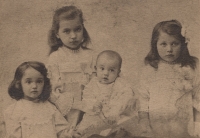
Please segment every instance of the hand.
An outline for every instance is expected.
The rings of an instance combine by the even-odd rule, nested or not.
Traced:
[[[94,105],[93,107],[93,111],[97,113],[98,114],[102,111],[103,105],[102,107],[102,103],[97,101]]]
[[[112,125],[116,123],[117,122],[115,117],[107,117],[105,120],[107,124]]]

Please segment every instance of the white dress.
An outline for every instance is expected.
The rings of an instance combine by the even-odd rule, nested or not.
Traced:
[[[50,54],[48,63],[47,67],[48,69],[49,77],[51,80],[52,85],[56,87],[56,85],[57,85],[59,89],[58,96],[51,95],[50,101],[55,104],[60,111],[63,115],[63,116],[67,115],[68,116],[68,120],[70,123],[72,119],[73,121],[73,112],[76,112],[76,110],[71,108],[73,100],[73,99],[80,100],[81,100],[82,91],[85,85],[89,82],[90,78],[90,76],[94,70],[93,59],[93,55],[92,50],[85,50],[81,48],[77,51],[75,52],[65,47],[60,47],[59,49],[51,54]]]
[[[7,138],[13,137],[16,138],[60,138],[68,135],[69,125],[69,124],[64,118],[60,112],[56,109],[56,107],[47,101],[43,102],[34,102],[22,99],[21,99],[14,104],[9,106],[5,111],[4,115],[6,130],[6,134]]]
[[[110,126],[104,123],[104,121],[100,119],[98,115],[92,115],[89,113],[87,113],[87,111],[91,111],[92,110],[94,105],[97,101],[101,102],[103,106],[102,111],[107,118],[111,117],[116,119],[116,121],[120,120],[123,116],[124,111],[127,104],[129,100],[133,99],[134,95],[133,91],[130,85],[123,79],[119,77],[112,83],[107,85],[101,84],[98,82],[97,77],[94,77],[85,88],[83,92],[83,102],[85,103],[85,107],[86,112],[85,114],[82,121],[78,127],[78,130],[83,133],[87,133],[86,136],[97,133],[96,134],[102,130],[112,126]]]
[[[166,63],[160,62],[157,71],[152,67],[148,65],[144,68],[141,74],[139,91],[140,95],[140,104],[141,108],[140,111],[149,112],[150,121],[155,137],[165,137],[170,138],[177,137],[188,137],[193,134],[194,127],[193,110],[194,106],[198,105],[198,102],[195,102],[194,97],[198,95],[199,84],[198,79],[198,71],[192,69],[188,66],[186,67],[182,67],[178,64],[171,65]]]

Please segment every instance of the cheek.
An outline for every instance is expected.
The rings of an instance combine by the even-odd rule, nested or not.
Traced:
[[[178,47],[174,49],[175,52],[177,56],[179,56],[181,52],[181,47]]]

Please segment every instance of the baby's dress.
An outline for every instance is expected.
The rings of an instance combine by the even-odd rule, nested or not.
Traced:
[[[67,115],[69,121],[73,120],[73,113],[76,109],[71,109],[71,107],[73,103],[73,99],[76,100],[81,100],[82,90],[84,86],[85,85],[89,82],[90,78],[90,76],[94,70],[93,69],[93,57],[92,50],[86,49],[87,50],[83,50],[81,47],[78,51],[75,52],[69,49],[64,47],[60,47],[57,51],[53,52],[49,57],[49,61],[47,66],[48,68],[49,77],[53,86],[54,87],[58,87],[59,92],[57,92],[58,96],[56,96],[52,94],[50,100],[53,104],[54,103],[63,115],[63,116]]]
[[[5,111],[4,116],[5,121],[6,125],[6,130],[7,134],[5,135],[9,138],[11,137],[20,138],[60,138],[64,136],[67,136],[67,133],[69,129],[69,124],[64,118],[60,112],[56,109],[56,107],[47,101],[45,102],[34,102],[22,99],[21,99],[14,104],[9,106]]]
[[[132,89],[122,78],[118,77],[115,81],[116,82],[107,85],[101,84],[98,82],[97,77],[94,77],[85,88],[83,92],[83,101],[86,105],[85,108],[86,112],[85,114],[82,121],[78,127],[78,129],[82,134],[86,133],[85,137],[96,133],[99,132],[104,129],[111,127],[102,120],[98,115],[92,114],[89,112],[87,112],[92,110],[95,103],[97,102],[101,102],[103,107],[102,111],[107,118],[111,117],[116,119],[116,121],[120,120],[123,115],[126,106],[129,100],[133,99],[133,93]]]
[[[140,104],[141,108],[140,111],[149,112],[150,122],[154,135],[159,138],[162,137],[172,138],[185,137],[190,137],[193,133],[194,127],[193,129],[194,124],[193,119],[193,97],[195,92],[198,88],[197,78],[198,71],[192,69],[188,66],[186,67],[182,67],[178,64],[173,64],[173,65],[162,62],[160,62],[157,70],[150,66],[149,65],[145,67],[141,74],[140,85],[139,89],[140,95]]]

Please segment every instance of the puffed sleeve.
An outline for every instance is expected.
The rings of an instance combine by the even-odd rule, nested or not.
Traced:
[[[49,55],[47,66],[46,64],[48,71],[48,76],[51,80],[51,81],[55,83],[58,82],[58,81],[60,78],[59,68],[58,63],[58,53],[56,52],[52,52],[54,53],[50,54],[50,57]]]
[[[199,64],[197,64],[197,68],[196,68],[194,77],[193,86],[194,90],[193,88],[194,95],[193,93],[193,105],[196,110],[200,112],[200,75]]]
[[[69,133],[70,125],[65,119],[62,115],[58,110],[55,110],[55,115],[54,113],[55,120],[54,118],[55,122],[55,127],[58,137],[59,138],[63,138],[68,137],[72,134]]]
[[[146,112],[148,112],[149,101],[150,95],[148,90],[149,86],[149,82],[148,84],[149,79],[151,79],[151,76],[149,74],[149,67],[145,67],[140,74],[141,74],[139,79],[139,83],[137,87],[138,94],[139,98],[140,107],[139,111]]]
[[[12,105],[10,106],[5,110],[4,115],[5,124],[6,132],[6,138],[22,138],[22,130],[20,122],[18,118],[14,119],[13,117],[11,120],[11,115],[13,110],[14,110],[15,105]]]
[[[86,85],[83,91],[83,99],[82,100],[85,105],[85,109],[84,107],[85,112],[92,110],[94,105],[97,101],[97,99],[95,95],[95,92],[92,87],[93,87],[94,83],[95,83],[94,79],[90,81],[88,85]]]
[[[114,87],[114,91],[111,97],[110,104],[110,109],[109,113],[104,113],[106,117],[111,116],[118,116],[124,114],[130,114],[127,111],[131,112],[131,110],[126,110],[127,105],[130,100],[133,100],[134,96],[133,98],[133,91],[130,85],[122,79],[120,78],[118,78],[115,82]]]

